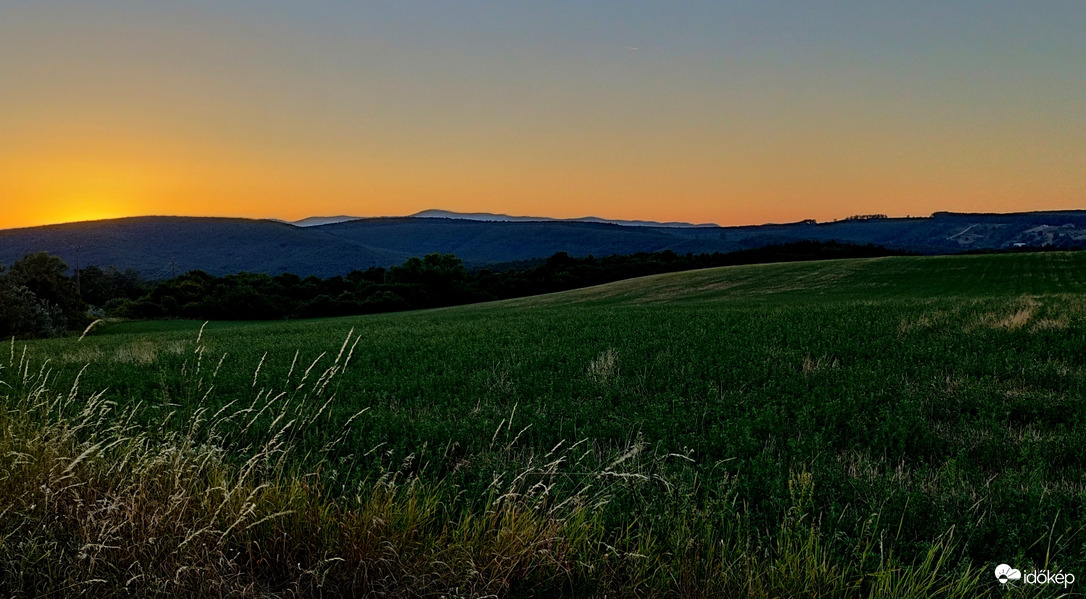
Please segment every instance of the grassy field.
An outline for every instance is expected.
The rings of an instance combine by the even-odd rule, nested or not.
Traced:
[[[0,368],[4,406],[0,457],[0,594],[192,595],[607,596],[1021,596],[1070,594],[1078,585],[1000,585],[992,574],[996,564],[1086,576],[1086,255],[1082,252],[976,256],[895,258],[732,267],[649,277],[565,293],[457,308],[339,319],[253,323],[162,321],[99,324],[84,337],[12,343]]]

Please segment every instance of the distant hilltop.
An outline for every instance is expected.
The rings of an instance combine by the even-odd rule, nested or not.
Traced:
[[[586,222],[603,223],[627,226],[674,228],[720,227],[713,223],[695,224],[683,222],[663,222],[636,220],[607,219],[593,216],[565,219],[549,217],[519,216],[481,212],[471,213],[465,213],[435,209],[429,209],[408,216],[408,218],[441,218],[467,220],[483,222]],[[309,217],[296,221],[281,221],[300,227],[320,226],[364,219],[370,217],[363,217],[340,215],[327,217]]]
[[[1025,248],[1086,248],[1086,211],[1059,211],[992,214],[938,212],[928,217],[890,217],[880,214],[866,214],[831,222],[808,220],[792,223],[729,227],[598,219],[565,219],[518,217],[484,213],[467,214],[430,210],[407,217],[358,218],[349,216],[316,217],[293,223],[258,219],[149,216],[0,230],[0,265],[9,265],[30,253],[45,251],[60,257],[72,268],[92,265],[131,268],[152,279],[168,278],[195,269],[218,275],[240,272],[332,276],[375,267],[399,265],[409,258],[434,253],[453,253],[469,267],[503,268],[505,264],[545,259],[560,251],[574,257],[619,255],[670,250],[678,254],[726,252],[804,241],[880,245],[892,250],[929,254]]]

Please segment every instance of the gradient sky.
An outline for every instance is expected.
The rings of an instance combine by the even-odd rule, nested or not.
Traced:
[[[931,1],[661,2],[501,2],[215,1],[63,2],[0,0],[0,228],[145,214],[213,215],[295,219],[313,215],[404,215],[428,208],[563,217],[586,216],[741,224],[839,218],[858,213],[925,215],[938,210],[995,212],[1086,207],[1086,1]]]

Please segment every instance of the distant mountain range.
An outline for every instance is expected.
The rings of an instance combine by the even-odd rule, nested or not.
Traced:
[[[560,219],[549,217],[521,216],[514,216],[490,213],[463,213],[434,209],[414,213],[408,218],[447,218],[469,220],[485,222],[589,222],[633,226],[677,228],[704,227],[719,227],[714,224],[694,224],[682,222],[659,222],[653,221],[605,219],[591,216],[569,219]],[[357,220],[363,220],[368,217],[360,217],[341,215],[329,217],[310,217],[288,223],[302,227],[319,226]]]
[[[626,254],[672,250],[678,253],[725,252],[803,240],[872,243],[896,249],[932,254],[1026,246],[1086,246],[1086,211],[1063,211],[1002,214],[938,213],[923,218],[862,218],[824,223],[808,222],[733,227],[621,221],[542,219],[486,214],[463,214],[429,210],[414,216],[379,218],[321,217],[290,223],[268,220],[156,216],[94,221],[0,231],[0,264],[8,265],[27,254],[43,250],[61,257],[72,267],[95,265],[135,269],[148,278],[165,278],[196,269],[219,275],[243,271],[324,276],[344,274],[356,269],[400,264],[408,258],[436,252],[456,254],[471,267],[544,258],[562,250],[574,256]]]

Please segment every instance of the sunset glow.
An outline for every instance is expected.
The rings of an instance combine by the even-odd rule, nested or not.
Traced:
[[[937,210],[998,212],[1082,208],[1086,203],[1086,44],[1077,29],[1086,21],[1086,3],[1055,2],[1037,6],[1003,2],[924,8],[897,3],[881,8],[832,2],[817,10],[801,2],[679,9],[652,3],[535,5],[406,3],[368,7],[346,3],[316,8],[285,2],[144,4],[123,2],[7,4],[0,16],[0,228],[136,215],[163,214],[295,219],[316,215],[404,215],[431,208],[561,217],[585,216],[741,224],[841,218],[855,213],[928,214]]]

